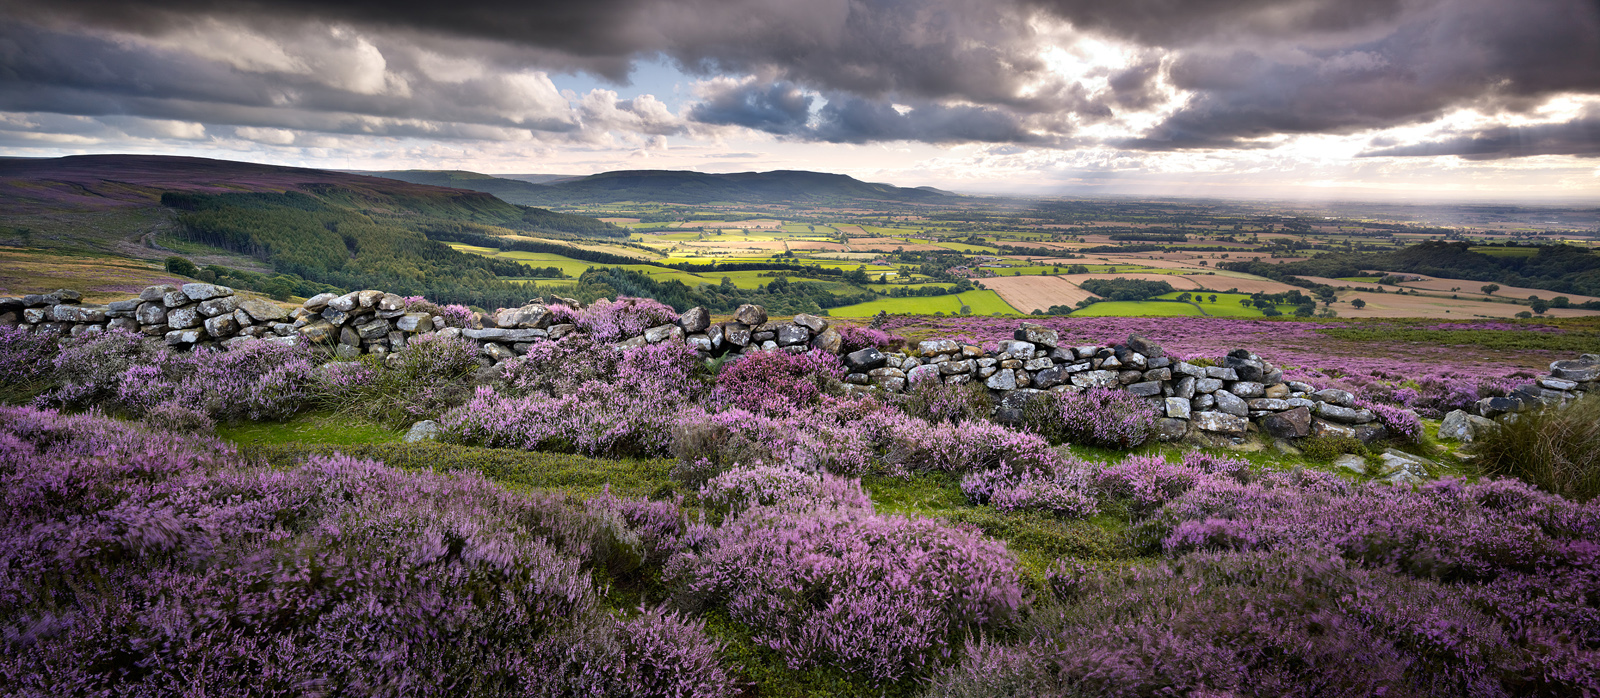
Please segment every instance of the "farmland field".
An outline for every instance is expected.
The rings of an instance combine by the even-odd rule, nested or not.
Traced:
[[[841,317],[870,317],[881,311],[893,314],[919,315],[941,313],[948,315],[958,315],[963,305],[969,306],[972,315],[990,315],[998,313],[1004,315],[1018,315],[1018,311],[1007,303],[994,291],[973,291],[956,295],[908,298],[888,298],[860,304],[831,309],[830,315]]]

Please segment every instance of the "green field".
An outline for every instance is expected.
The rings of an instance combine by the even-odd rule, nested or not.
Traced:
[[[1353,282],[1358,282],[1375,283],[1379,281],[1381,277],[1374,277],[1338,277],[1338,280]]]
[[[1071,313],[1071,317],[1150,317],[1203,316],[1201,310],[1193,304],[1187,303],[1156,301],[1108,301],[1096,303]]]
[[[1004,315],[1021,315],[1018,311],[1003,300],[994,291],[971,291],[964,294],[913,298],[887,298],[860,304],[831,309],[828,314],[838,317],[870,317],[881,311],[893,314],[927,314],[942,313],[948,315],[958,315],[963,304],[970,306],[972,315],[990,315],[997,313]]]

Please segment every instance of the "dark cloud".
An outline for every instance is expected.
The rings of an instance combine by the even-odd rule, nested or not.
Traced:
[[[1492,160],[1539,155],[1566,154],[1588,157],[1600,157],[1600,114],[1590,114],[1571,122],[1512,127],[1496,127],[1419,144],[1376,148],[1361,153],[1358,157],[1386,157],[1457,156],[1470,160]],[[1386,144],[1374,143],[1378,147]]]
[[[967,105],[950,106],[924,101],[911,105],[899,105],[838,92],[827,94],[823,105],[813,113],[813,104],[819,100],[789,83],[748,83],[723,85],[706,90],[703,101],[689,111],[688,118],[702,123],[742,126],[786,137],[844,143],[861,143],[887,141],[1032,143],[1045,141],[1029,131],[1017,115],[1005,109]]]
[[[691,123],[746,127],[791,138],[847,142],[907,140],[1065,145],[1083,124],[1163,108],[1175,90],[1187,96],[1160,124],[1119,144],[1139,149],[1252,148],[1283,134],[1352,133],[1429,121],[1458,108],[1513,112],[1531,110],[1558,93],[1600,94],[1600,0],[693,0],[590,0],[586,2],[352,0],[0,0],[0,102],[0,110],[86,115],[115,114],[327,131],[471,138],[497,128],[580,134],[588,127],[613,126],[655,136],[680,133],[686,126],[660,114],[659,104],[586,104],[568,112],[544,89],[518,76],[529,70],[587,72],[624,82],[634,60],[665,58],[696,74],[738,84],[713,88],[685,113]],[[1085,83],[1102,79],[1107,88],[1096,92],[1051,72],[1043,54],[1055,41],[1072,50],[1063,22],[1078,32],[1127,42],[1133,67],[1092,69]],[[230,53],[223,36],[210,55],[180,47],[241,28],[298,52],[286,57],[249,45]],[[485,64],[482,76],[443,78],[434,64],[442,58]],[[381,71],[350,69],[367,48],[382,55]],[[325,33],[342,25],[360,33],[365,46]]]
[[[705,100],[690,109],[689,118],[703,123],[740,126],[782,135],[792,135],[806,130],[813,98],[803,93],[798,87],[788,83],[776,83],[767,85],[740,85],[712,92]]]
[[[1459,107],[1524,110],[1559,92],[1600,94],[1600,16],[1588,0],[1529,0],[1512,4],[1491,0],[1456,0],[1436,3],[1375,39],[1314,50],[1284,50],[1280,48],[1194,48],[1180,54],[1167,73],[1172,85],[1195,95],[1186,105],[1131,146],[1151,149],[1249,147],[1251,140],[1280,134],[1347,133],[1424,122]]]

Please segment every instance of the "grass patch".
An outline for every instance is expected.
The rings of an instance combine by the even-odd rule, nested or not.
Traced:
[[[891,314],[929,315],[937,313],[948,315],[958,315],[963,304],[970,306],[972,315],[990,315],[997,313],[1004,315],[1021,315],[1018,311],[1007,303],[994,291],[980,290],[954,295],[908,298],[886,298],[859,304],[830,309],[828,314],[838,317],[871,317],[881,310]]]
[[[1486,475],[1516,477],[1544,490],[1579,501],[1587,501],[1600,495],[1600,396],[1587,398],[1565,406],[1518,413],[1515,419],[1478,438],[1469,449],[1476,457],[1476,466]]]
[[[244,456],[281,466],[289,466],[310,455],[330,455],[336,452],[355,457],[379,460],[392,467],[440,472],[468,471],[478,473],[512,489],[529,489],[567,494],[579,498],[595,497],[607,487],[619,497],[648,497],[658,499],[671,496],[676,488],[669,476],[674,460],[665,458],[612,460],[578,455],[473,447],[428,442],[414,443],[366,443],[344,444],[288,442],[245,444],[240,449]]]
[[[345,415],[328,412],[316,412],[298,415],[290,420],[278,422],[246,422],[219,425],[216,431],[218,436],[241,447],[286,445],[303,443],[342,446],[365,444],[400,443],[405,431],[391,429]]]

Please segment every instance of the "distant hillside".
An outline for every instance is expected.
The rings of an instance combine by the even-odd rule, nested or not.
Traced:
[[[931,187],[909,188],[865,182],[843,175],[802,171],[778,171],[759,173],[711,174],[683,171],[647,170],[610,172],[570,179],[551,176],[542,184],[507,177],[535,177],[524,175],[497,177],[468,172],[415,170],[371,173],[410,182],[465,188],[492,193],[512,203],[528,205],[574,205],[628,201],[646,201],[689,204],[720,202],[841,204],[855,202],[948,203],[957,196]]]
[[[484,192],[426,185],[364,175],[195,158],[107,155],[43,159],[0,159],[0,245],[162,259],[179,248],[185,256],[206,256],[221,252],[250,258],[253,266],[271,271],[240,276],[229,266],[182,272],[280,296],[318,291],[330,286],[344,289],[377,288],[439,300],[492,307],[525,301],[525,287],[511,280],[549,275],[514,261],[465,254],[427,237],[430,232],[451,231],[490,236],[536,232],[540,237],[623,236],[624,230],[592,218],[515,205]]]

